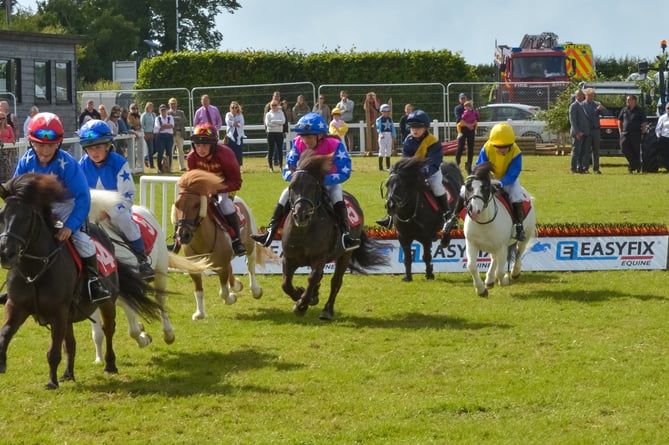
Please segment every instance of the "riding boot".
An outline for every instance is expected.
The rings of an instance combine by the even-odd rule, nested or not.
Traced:
[[[223,216],[232,229],[234,233],[231,238],[233,251],[236,256],[244,256],[247,252],[245,247],[240,238],[240,224],[238,216],[236,212]]]
[[[523,202],[512,202],[512,210],[516,233],[516,239],[519,241],[525,241],[526,238],[523,225],[524,215]]]
[[[269,222],[267,229],[264,233],[251,235],[252,239],[264,246],[267,247],[270,245],[272,241],[280,223],[284,216],[285,206],[279,203],[278,203],[274,210],[273,214]]]
[[[340,225],[342,232],[342,242],[344,249],[348,251],[356,249],[360,246],[361,242],[360,239],[354,238],[350,235],[350,230],[348,222],[348,216],[346,206],[344,201],[339,201],[334,204],[333,208],[337,217],[338,217]]]
[[[389,172],[391,165],[391,159],[390,157],[386,157],[385,159],[386,161],[386,168]]]
[[[88,276],[88,288],[89,296],[92,302],[100,302],[111,297],[111,293],[105,286],[100,278],[97,263],[97,259],[96,255],[85,258],[81,258],[82,263]]]
[[[457,229],[458,224],[459,214],[464,207],[464,201],[462,197],[458,196],[454,210],[452,212],[448,212],[445,216],[445,222],[442,231],[441,247],[447,247],[450,242],[450,231]]]
[[[155,274],[153,269],[150,264],[145,248],[144,243],[141,237],[140,238],[131,242],[133,249],[135,255],[138,261],[139,272],[142,278],[148,282],[153,281]]]
[[[383,171],[383,158],[380,156],[379,155],[378,161],[378,165],[379,171]]]

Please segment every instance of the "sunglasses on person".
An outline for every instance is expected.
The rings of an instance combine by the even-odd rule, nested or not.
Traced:
[[[31,135],[43,141],[47,140],[49,141],[53,141],[58,139],[62,137],[63,136],[50,129],[39,129],[32,132]]]
[[[497,149],[503,150],[511,148],[512,144],[504,145],[494,145],[493,143],[493,146]]]

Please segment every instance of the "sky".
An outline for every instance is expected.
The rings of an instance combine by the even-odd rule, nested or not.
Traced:
[[[405,0],[386,0],[378,2],[359,0],[339,0],[328,2],[293,0],[282,2],[270,0],[238,0],[242,7],[233,14],[225,12],[216,17],[216,28],[224,35],[220,50],[291,50],[308,53],[337,49],[341,51],[432,50],[446,49],[461,54],[466,63],[474,65],[492,63],[495,43],[518,46],[524,34],[538,34],[548,31],[558,34],[560,42],[589,43],[596,58],[640,58],[652,62],[661,51],[660,40],[669,38],[669,29],[657,25],[652,14],[662,3],[658,0],[652,0],[640,7],[631,2],[586,2],[574,0],[560,0],[539,3],[535,0],[510,0],[503,2],[488,0],[420,0],[415,3]],[[36,10],[35,0],[17,0],[21,6]]]

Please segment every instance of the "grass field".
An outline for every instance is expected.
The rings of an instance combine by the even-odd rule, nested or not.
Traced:
[[[399,276],[346,276],[337,302],[334,322],[319,322],[320,308],[311,308],[302,319],[291,314],[292,301],[280,291],[280,276],[259,276],[266,294],[258,301],[246,293],[234,307],[218,301],[215,278],[205,280],[208,319],[192,322],[194,303],[188,277],[171,274],[169,306],[178,341],[169,347],[162,342],[159,323],[146,324],[155,344],[140,350],[127,336],[124,316],[120,315],[116,340],[119,375],[103,376],[101,366],[93,364],[94,352],[87,323],[78,324],[77,382],[64,384],[56,391],[46,391],[48,330],[29,320],[16,335],[9,348],[7,373],[0,376],[1,400],[0,443],[59,444],[110,443],[345,444],[664,444],[669,436],[666,389],[669,385],[667,271],[607,271],[571,273],[528,272],[510,287],[492,289],[488,300],[475,297],[470,277],[464,273],[440,274],[430,283],[417,275],[412,283],[402,283]],[[602,175],[570,175],[567,157],[526,157],[522,183],[535,196],[539,223],[569,222],[668,223],[669,174],[628,175],[622,158],[603,158]],[[277,173],[269,174],[262,158],[246,160],[242,196],[251,205],[260,226],[265,224],[284,184]],[[377,171],[376,159],[354,158],[354,176],[345,187],[359,198],[369,223],[384,213],[378,187],[385,175]],[[326,276],[321,294],[330,288]]]

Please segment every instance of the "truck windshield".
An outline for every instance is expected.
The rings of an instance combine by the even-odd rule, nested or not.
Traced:
[[[563,56],[545,56],[521,57],[517,57],[513,59],[512,75],[514,80],[528,79],[533,78],[555,78],[566,77],[566,71],[565,60]]]

